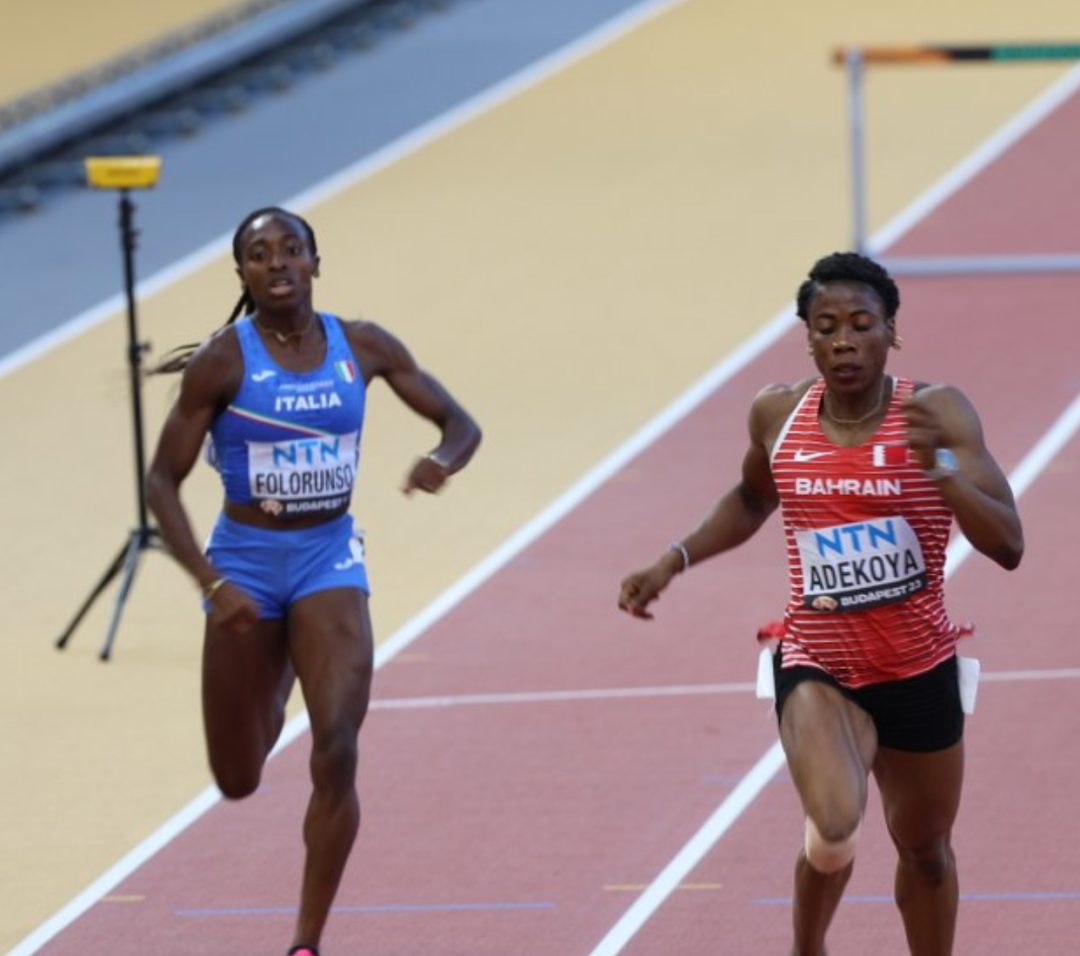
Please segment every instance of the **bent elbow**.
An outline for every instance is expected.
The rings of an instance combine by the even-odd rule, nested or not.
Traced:
[[[164,489],[162,479],[160,475],[151,470],[147,474],[143,484],[146,503],[151,512],[158,516],[162,502]]]
[[[1018,568],[1021,562],[1023,552],[1021,548],[1020,550],[1011,551],[999,562],[1005,570],[1012,571]]]
[[[143,492],[147,505],[151,511],[154,511],[157,498],[157,484],[152,473],[148,473],[144,479],[143,484]]]
[[[468,432],[464,448],[463,458],[458,466],[459,469],[464,467],[471,460],[478,450],[481,444],[483,436],[482,431],[475,421],[470,418]]]
[[[1007,571],[1012,571],[1019,567],[1024,553],[1024,544],[1022,540],[1018,540],[1000,548],[994,556],[995,561]]]

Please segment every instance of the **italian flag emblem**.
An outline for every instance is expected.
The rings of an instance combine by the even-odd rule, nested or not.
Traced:
[[[357,374],[354,362],[349,359],[344,361],[338,361],[334,363],[335,370],[339,378],[346,383],[354,383],[357,379]]]

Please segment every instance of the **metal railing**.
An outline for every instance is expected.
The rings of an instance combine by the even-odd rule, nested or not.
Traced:
[[[846,66],[851,158],[852,242],[854,250],[865,253],[868,247],[867,226],[865,138],[863,80],[866,66],[874,64],[935,64],[985,62],[1012,63],[1080,59],[1080,43],[1045,43],[1041,44],[1008,44],[989,46],[880,46],[836,49],[833,53],[833,62]],[[968,255],[949,255],[883,258],[882,262],[893,274],[913,276],[978,275],[1067,272],[1080,271],[1080,254],[1055,252],[1038,254]]]

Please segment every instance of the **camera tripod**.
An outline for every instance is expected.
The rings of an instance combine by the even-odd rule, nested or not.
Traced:
[[[120,575],[120,584],[100,655],[102,662],[109,659],[122,612],[143,552],[153,548],[166,550],[160,532],[149,523],[144,486],[145,460],[141,390],[141,372],[142,356],[149,346],[138,339],[134,279],[134,256],[137,234],[133,224],[134,207],[129,194],[129,188],[141,188],[154,183],[160,161],[154,156],[102,160],[87,160],[88,177],[92,185],[103,187],[120,186],[119,221],[127,312],[127,360],[129,368],[137,503],[137,524],[113,560],[55,643],[58,649],[64,649],[73,633],[98,597],[116,576]]]

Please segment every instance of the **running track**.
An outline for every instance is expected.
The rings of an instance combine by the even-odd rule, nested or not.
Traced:
[[[791,326],[543,532],[516,551],[393,658],[383,648],[373,711],[362,738],[363,831],[324,944],[327,953],[562,956],[621,951],[610,930],[776,742],[771,715],[748,691],[755,664],[754,630],[781,607],[784,591],[779,525],[775,520],[749,545],[675,583],[650,627],[623,617],[613,607],[618,579],[691,526],[732,478],[743,447],[745,409],[761,384],[805,375],[806,359],[799,330]],[[1080,460],[1074,420],[1021,501],[1029,546],[1023,567],[1011,577],[977,556],[958,567],[948,587],[951,612],[978,624],[972,653],[985,665],[977,716],[969,723],[969,771],[957,837],[963,895],[957,953],[1071,954],[1080,920],[1080,835],[1071,782],[1080,719],[1071,703],[1080,673],[1072,602],[1080,521],[1073,500]],[[300,855],[298,825],[306,794],[306,741],[303,737],[272,760],[262,792],[240,806],[214,806],[38,950],[45,955],[278,953],[290,930]],[[905,280],[900,323],[906,342],[891,371],[960,384],[979,408],[997,459],[1012,473],[1079,396],[1080,277]],[[782,769],[768,766],[745,809],[666,895],[658,885],[641,927],[627,930],[625,952],[635,954],[780,953],[788,943],[790,869],[802,830],[796,800]],[[1080,97],[1073,96],[996,161],[897,240],[895,252],[1059,250],[1075,246],[1080,206],[1072,171],[1080,140]],[[873,800],[855,875],[834,926],[833,954],[905,952],[891,893],[891,852]]]

